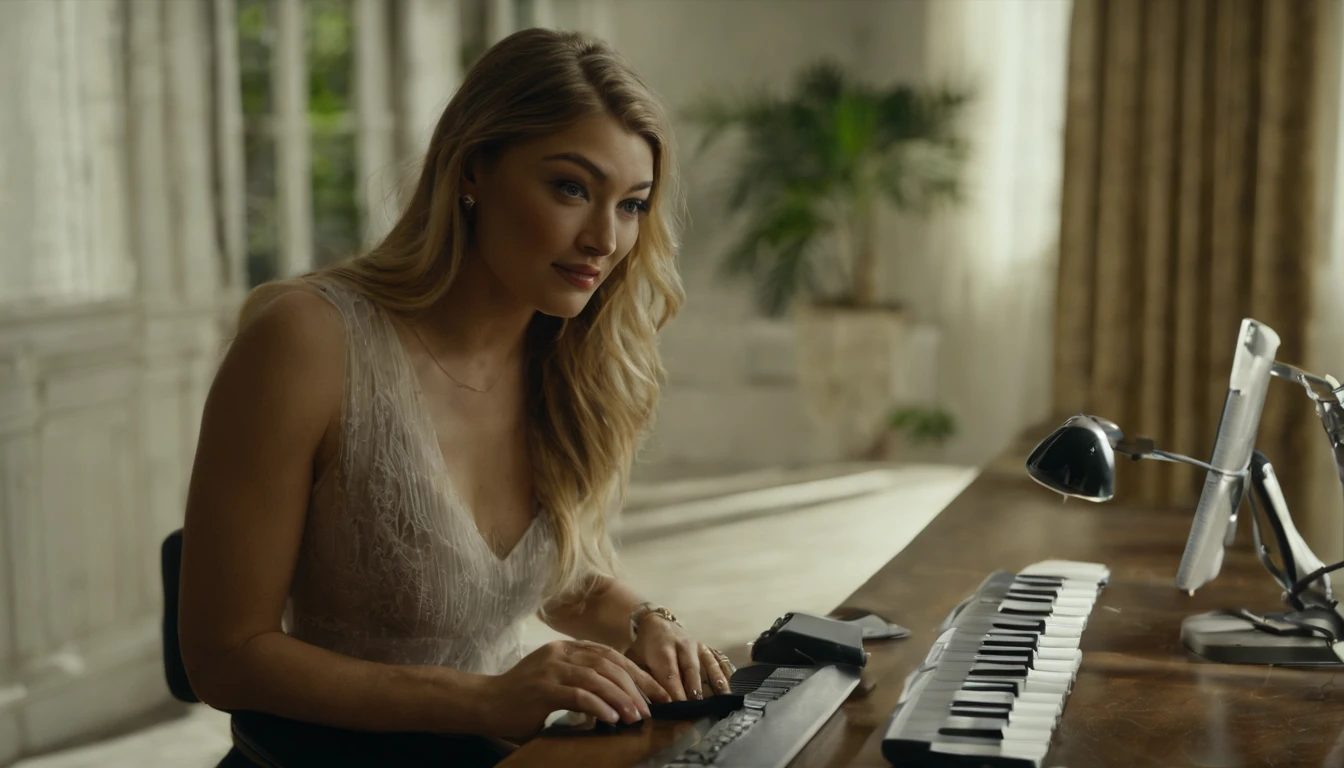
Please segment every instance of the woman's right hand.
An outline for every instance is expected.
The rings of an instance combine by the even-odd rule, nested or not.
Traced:
[[[611,647],[587,641],[557,640],[543,646],[522,659],[508,671],[490,680],[488,692],[491,730],[503,738],[526,738],[540,732],[549,713],[560,710],[569,710],[588,714],[608,723],[632,723],[651,716],[646,701],[668,702],[671,697],[649,674]]]

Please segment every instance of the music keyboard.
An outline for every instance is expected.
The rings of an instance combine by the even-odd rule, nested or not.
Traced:
[[[713,725],[696,744],[683,751],[666,764],[667,768],[713,765],[722,768],[784,768],[840,706],[859,683],[861,669],[846,665],[815,667],[798,667],[758,664],[743,668],[733,675],[731,685],[734,693],[743,694],[743,707],[732,712]]]
[[[1092,563],[1052,560],[1034,564],[1017,573],[995,571],[947,617],[923,664],[909,675],[881,746],[887,761],[900,766],[1009,766],[1016,768],[1040,768],[1083,656],[1078,644],[1097,596],[1110,577],[1107,567]]]

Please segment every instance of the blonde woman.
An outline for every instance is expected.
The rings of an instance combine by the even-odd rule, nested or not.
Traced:
[[[358,731],[477,734],[515,740],[535,733],[553,710],[581,711],[612,723],[649,717],[647,701],[678,700],[726,690],[731,666],[721,654],[696,642],[666,609],[647,603],[618,581],[605,520],[622,496],[636,448],[654,413],[662,371],[654,337],[684,300],[674,263],[674,221],[679,210],[671,136],[663,109],[627,64],[603,45],[579,35],[534,29],[516,33],[493,47],[469,72],[437,124],[413,198],[386,238],[365,255],[292,281],[267,284],[250,295],[205,407],[186,514],[179,622],[185,666],[201,700],[221,710],[261,712],[291,720]],[[522,657],[519,622],[539,610],[550,626],[576,640],[552,643]]]

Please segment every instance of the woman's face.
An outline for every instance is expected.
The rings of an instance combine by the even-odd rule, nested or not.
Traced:
[[[579,314],[596,290],[635,245],[653,184],[653,153],[648,141],[605,114],[585,119],[559,133],[512,146],[488,167],[475,169],[474,178],[464,182],[463,191],[476,197],[473,250],[500,283],[521,302],[548,315],[569,318]]]

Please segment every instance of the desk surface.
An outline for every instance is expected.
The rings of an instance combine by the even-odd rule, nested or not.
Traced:
[[[1330,672],[1211,664],[1190,660],[1179,639],[1181,620],[1189,614],[1237,605],[1260,610],[1279,610],[1278,590],[1255,558],[1246,521],[1218,579],[1191,598],[1175,590],[1174,577],[1192,517],[1188,510],[1062,500],[1028,480],[1021,468],[1029,446],[1019,444],[993,464],[895,558],[876,573],[842,605],[879,612],[914,630],[908,639],[868,643],[872,655],[865,673],[875,685],[866,696],[851,697],[801,752],[791,766],[889,766],[880,754],[880,741],[907,674],[923,659],[944,616],[994,569],[1014,570],[1041,560],[1057,558],[1105,563],[1113,577],[1094,608],[1083,638],[1084,659],[1045,765],[1073,768],[1195,765],[1240,766],[1344,766],[1344,692]],[[688,723],[655,722],[621,735],[548,737],[532,741],[506,761],[506,766],[625,768],[676,752],[678,743],[694,736]]]

